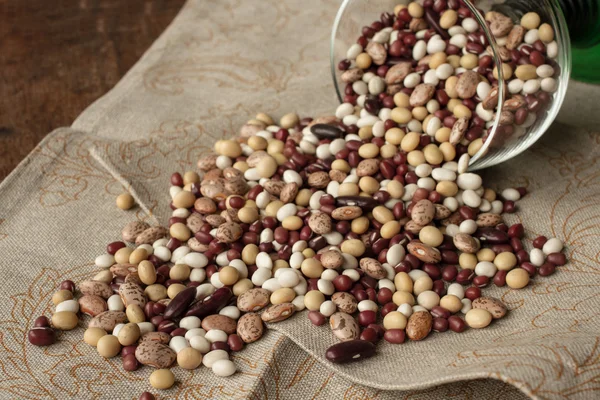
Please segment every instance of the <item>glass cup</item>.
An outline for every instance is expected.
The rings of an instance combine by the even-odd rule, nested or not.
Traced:
[[[493,120],[487,122],[485,139],[480,149],[470,157],[469,170],[476,170],[492,166],[513,158],[533,145],[544,133],[555,119],[562,104],[566,93],[571,70],[570,41],[566,23],[562,12],[556,0],[479,0],[475,1],[463,0],[447,0],[468,8],[479,25],[491,49],[493,61],[498,71],[498,102]],[[557,85],[553,93],[548,93],[547,104],[537,109],[532,107],[535,119],[531,118],[519,126],[501,119],[509,89],[501,68],[500,47],[479,10],[484,12],[498,11],[512,18],[514,22],[520,21],[521,16],[530,11],[535,11],[540,15],[542,23],[549,23],[554,30],[554,40],[557,44],[558,51],[553,61],[554,75]],[[340,103],[344,98],[344,84],[340,79],[341,73],[338,69],[338,63],[345,59],[348,48],[353,45],[361,34],[361,28],[379,20],[383,12],[392,13],[396,4],[410,4],[410,0],[344,0],[339,9],[332,29],[330,48],[331,72]]]

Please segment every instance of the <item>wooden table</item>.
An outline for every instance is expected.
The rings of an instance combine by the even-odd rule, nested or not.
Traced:
[[[0,180],[10,173],[47,133],[60,126],[69,126],[86,107],[113,87],[168,25],[172,20],[185,1],[181,0],[0,0]]]

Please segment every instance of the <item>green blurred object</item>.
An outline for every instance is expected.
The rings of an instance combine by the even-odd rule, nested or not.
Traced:
[[[583,82],[600,84],[600,47],[600,0],[558,0],[566,20],[572,45],[572,78]]]

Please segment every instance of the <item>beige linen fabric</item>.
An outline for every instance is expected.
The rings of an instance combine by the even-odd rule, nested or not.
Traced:
[[[217,138],[235,135],[242,124],[260,110],[278,117],[293,110],[306,117],[331,113],[337,105],[329,74],[328,51],[329,30],[338,4],[334,1],[221,1],[190,0],[173,23],[115,89],[84,112],[71,127],[52,132],[0,186],[0,274],[5,295],[0,307],[0,399],[76,398],[131,399],[150,389],[147,379],[152,369],[145,367],[131,374],[122,369],[120,358],[105,360],[81,340],[87,320],[75,331],[61,333],[58,343],[45,349],[28,345],[25,334],[37,315],[52,315],[51,296],[62,279],[81,281],[97,271],[93,261],[107,243],[119,239],[122,225],[136,219],[165,224],[170,214],[168,193],[170,173],[194,168],[196,160]],[[353,365],[335,366],[323,360],[324,350],[336,341],[327,327],[311,327],[304,313],[271,327],[265,337],[233,356],[240,372],[229,378],[217,378],[206,367],[191,372],[173,368],[179,384],[160,394],[160,398],[195,399],[249,398],[256,399],[515,399],[529,397],[543,399],[588,399],[600,397],[599,274],[600,243],[600,135],[556,124],[533,149],[503,166],[485,172],[485,181],[499,187],[527,186],[532,193],[519,202],[519,212],[507,222],[524,221],[530,238],[542,233],[565,241],[570,262],[550,278],[538,278],[525,290],[494,289],[487,292],[502,299],[512,309],[506,318],[485,329],[432,335],[423,342],[408,342],[402,345],[378,344],[378,356]],[[128,213],[117,209],[113,199],[126,186],[142,206]]]

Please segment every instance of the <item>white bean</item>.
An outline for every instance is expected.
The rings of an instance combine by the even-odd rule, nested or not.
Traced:
[[[544,244],[542,250],[545,255],[549,255],[548,254],[561,252],[563,248],[563,242],[556,238],[551,238]]]
[[[108,310],[113,311],[124,311],[125,309],[124,304],[119,294],[115,294],[111,296],[110,296],[107,301]]]
[[[347,51],[346,56],[347,59],[352,60],[356,59],[357,56],[363,52],[363,49],[361,45],[357,44],[353,44]]]
[[[530,252],[530,262],[537,267],[539,267],[544,264],[545,259],[545,255],[542,249],[533,248]]]
[[[413,48],[413,58],[417,61],[418,61],[425,57],[427,53],[427,43],[423,40],[419,40],[415,45]]]
[[[221,330],[217,329],[210,329],[205,335],[205,337],[208,341],[212,343],[217,342],[227,342],[228,337],[227,333]]]
[[[547,78],[542,79],[540,87],[545,92],[552,93],[556,91],[558,86],[556,79],[555,79],[551,77],[547,77]]]
[[[329,317],[335,313],[337,308],[335,304],[331,300],[327,300],[321,304],[319,311],[322,314],[326,317]]]
[[[215,375],[223,377],[227,377],[232,375],[236,372],[236,368],[235,364],[231,361],[227,359],[222,359],[215,361],[212,365],[212,370]]]
[[[405,77],[404,82],[404,86],[408,88],[413,88],[417,86],[421,81],[421,76],[417,73],[410,73]]]
[[[478,263],[477,262],[475,269],[475,274],[479,276],[486,276],[489,278],[493,278],[497,271],[497,267],[491,262],[486,261],[482,261]]]
[[[469,235],[472,235],[478,228],[476,223],[474,220],[468,219],[469,220],[465,220],[460,224],[459,229],[461,233],[465,233]]]
[[[536,79],[531,79],[526,81],[523,87],[523,93],[528,94],[532,94],[536,93],[540,90],[541,84],[540,80]],[[546,78],[549,79],[553,79],[551,78]]]
[[[211,343],[203,336],[205,335],[195,335],[190,338],[190,346],[198,351],[203,354],[209,353]]]
[[[337,108],[335,114],[337,118],[341,119],[348,115],[351,115],[354,111],[354,106],[350,103],[341,103]]]
[[[370,300],[363,300],[359,302],[357,307],[359,312],[366,311],[375,311],[375,312],[379,309],[377,305],[374,301]]]
[[[56,308],[55,312],[67,311],[75,313],[79,312],[79,305],[77,301],[72,299],[71,300],[67,300],[63,301],[56,306]]]
[[[221,360],[228,360],[229,358],[229,354],[224,350],[219,350],[221,349],[217,350],[214,350],[206,353],[202,360],[202,364],[208,368],[212,368],[213,365],[216,361]]]
[[[512,79],[508,84],[509,93],[514,94],[520,93],[523,90],[524,82],[523,80],[519,79]]]

